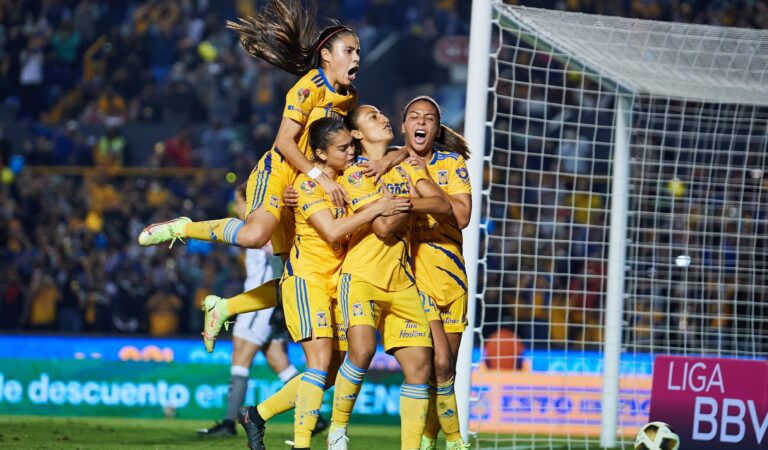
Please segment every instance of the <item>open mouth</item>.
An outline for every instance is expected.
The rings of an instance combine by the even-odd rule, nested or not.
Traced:
[[[348,72],[348,76],[350,80],[354,80],[357,72],[359,69],[358,65],[354,67],[352,67]]]
[[[419,145],[422,145],[426,143],[427,136],[427,132],[424,130],[416,130],[414,133],[414,142]]]

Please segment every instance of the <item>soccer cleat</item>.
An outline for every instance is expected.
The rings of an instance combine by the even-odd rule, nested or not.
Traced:
[[[171,242],[169,248],[172,248],[176,240],[181,240],[183,244],[186,236],[184,232],[186,225],[193,221],[185,216],[168,221],[149,225],[143,229],[138,238],[139,245],[146,246],[158,245],[169,241]]]
[[[203,339],[206,350],[210,353],[214,350],[216,339],[222,327],[226,325],[229,315],[227,309],[227,300],[214,295],[207,295],[202,303],[202,309],[204,313],[204,324]]]
[[[348,450],[348,442],[349,440],[346,434],[346,428],[340,427],[329,433],[327,441],[328,445],[327,450]]]
[[[264,443],[263,443],[265,431],[265,422],[254,407],[240,407],[238,410],[238,422],[240,423],[244,430],[248,440],[248,448],[251,450],[266,450]]]
[[[321,433],[327,429],[329,425],[328,421],[323,418],[322,416],[318,415],[316,425],[312,433],[313,436],[317,435]]]
[[[198,429],[197,434],[202,437],[205,436],[232,436],[237,435],[234,422],[231,420],[226,419],[220,422],[217,421],[212,427],[208,428]]]
[[[470,449],[470,444],[466,443],[461,439],[457,441],[450,442],[446,441],[446,450],[465,450]]]
[[[436,439],[433,439],[426,436],[427,435],[422,435],[421,439],[420,450],[436,450]]]

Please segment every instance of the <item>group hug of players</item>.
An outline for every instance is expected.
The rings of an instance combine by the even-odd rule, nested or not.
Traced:
[[[190,238],[251,248],[263,247],[270,239],[275,253],[284,257],[283,276],[229,299],[210,295],[203,302],[205,317],[203,340],[211,352],[220,329],[232,315],[274,307],[280,297],[291,339],[301,344],[306,357],[306,370],[256,407],[241,407],[237,414],[251,449],[264,449],[265,423],[274,416],[295,407],[293,449],[308,449],[326,388],[335,387],[328,450],[348,449],[348,421],[377,346],[375,334],[379,331],[384,349],[396,358],[404,375],[400,398],[402,450],[435,449],[437,433],[443,429],[448,449],[470,448],[461,438],[454,389],[455,366],[461,335],[466,326],[467,283],[462,252],[462,229],[468,224],[471,207],[471,189],[465,162],[469,155],[463,137],[441,123],[440,107],[430,96],[415,97],[402,111],[404,147],[390,147],[394,136],[389,119],[374,106],[357,104],[358,95],[353,84],[360,62],[358,38],[350,28],[336,23],[316,35],[314,9],[303,9],[300,0],[270,0],[256,16],[227,24],[238,33],[242,46],[252,55],[302,78],[287,92],[282,121],[273,147],[263,156],[247,180],[245,220],[233,218],[195,222],[185,217],[150,225],[138,237],[143,246]]]

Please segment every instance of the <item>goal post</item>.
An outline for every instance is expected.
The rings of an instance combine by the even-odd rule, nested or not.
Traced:
[[[630,448],[633,435],[648,419],[654,358],[658,355],[767,359],[768,355],[768,113],[768,31],[649,21],[511,6],[497,1],[473,1],[465,128],[473,153],[469,168],[473,187],[472,221],[465,232],[465,257],[469,280],[468,332],[463,337],[457,368],[457,396],[464,437],[469,429],[479,448],[526,448],[537,449]],[[480,348],[481,362],[472,364],[472,353]]]
[[[464,232],[464,252],[467,275],[468,300],[467,315],[468,327],[461,339],[460,350],[457,360],[457,366],[464,369],[457,370],[455,388],[461,433],[465,441],[469,442],[469,419],[471,392],[471,378],[473,371],[473,361],[475,334],[482,330],[475,327],[476,307],[478,300],[482,295],[478,288],[480,245],[480,234],[486,231],[481,223],[484,189],[483,182],[483,169],[487,160],[485,153],[488,119],[486,115],[489,91],[489,59],[491,35],[492,1],[474,0],[472,6],[468,80],[466,95],[464,133],[472,153],[468,164],[468,168],[472,190],[472,204],[470,221]]]

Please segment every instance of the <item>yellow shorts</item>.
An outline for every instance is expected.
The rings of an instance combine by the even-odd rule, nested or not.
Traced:
[[[347,328],[343,319],[343,314],[338,300],[334,298],[332,301],[332,310],[334,318],[333,325],[334,329],[333,340],[333,349],[348,352],[348,345],[346,332]]]
[[[429,321],[442,321],[445,333],[461,333],[466,329],[467,323],[466,314],[468,297],[466,292],[460,297],[447,304],[437,301],[425,293],[418,291],[421,298],[422,306]]]
[[[312,337],[333,338],[335,329],[334,322],[335,317],[332,313],[332,300],[326,288],[308,283],[302,278],[295,276],[287,276],[281,281],[282,301],[287,328],[295,343]]]
[[[278,222],[277,226],[271,237],[274,254],[289,253],[295,233],[295,219],[292,211],[283,207],[283,193],[287,186],[292,185],[298,173],[277,151],[273,149],[264,154],[249,176],[246,188],[246,204],[248,208],[246,216],[252,212],[261,208],[273,215]]]
[[[339,298],[344,321],[348,328],[357,325],[368,325],[378,329],[382,337],[382,342],[386,351],[400,347],[432,347],[431,334],[427,318],[424,310],[420,305],[418,291],[415,286],[399,291],[385,291],[359,278],[349,274],[342,274],[340,280],[340,293]]]

